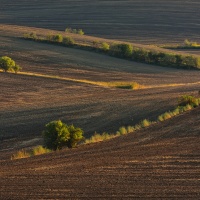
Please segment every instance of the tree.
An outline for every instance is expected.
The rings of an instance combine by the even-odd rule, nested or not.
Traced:
[[[49,123],[46,125],[46,129],[43,132],[44,142],[44,144],[46,148],[54,150],[61,149],[66,146],[66,147],[71,148],[76,146],[78,142],[82,140],[83,138],[83,133],[82,129],[74,127],[73,125],[69,126],[68,126],[60,120],[56,121],[53,121]]]
[[[13,68],[13,69],[16,74],[23,68],[18,65],[15,65]]]
[[[79,128],[74,127],[74,125],[70,125],[69,127],[68,125],[68,130],[70,134],[70,139],[68,141],[67,146],[70,148],[76,147],[77,143],[83,139],[83,130]]]
[[[12,71],[15,66],[15,61],[10,58],[11,57],[4,56],[0,58],[0,68],[3,69],[6,73],[8,71]]]

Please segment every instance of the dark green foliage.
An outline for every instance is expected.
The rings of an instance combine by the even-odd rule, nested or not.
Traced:
[[[10,71],[14,71],[16,74],[19,70],[23,69],[18,65],[16,65],[15,61],[10,58],[11,57],[4,56],[2,57],[0,57],[0,68],[6,72]]]
[[[68,130],[69,134],[70,132],[70,137],[67,143],[67,146],[70,148],[76,147],[77,143],[81,141],[82,139],[83,141],[83,130],[79,128],[74,127],[74,125],[69,125],[71,126],[67,126]]]
[[[99,50],[109,54],[110,55],[121,58],[125,58],[133,60],[139,62],[141,62],[149,64],[154,64],[162,66],[181,68],[188,69],[200,69],[200,57],[192,55],[183,55],[167,52],[159,52],[159,51],[142,48],[138,48],[134,47],[130,44],[122,43],[115,43],[111,45],[107,44],[106,42],[102,42],[95,40],[96,41],[92,41],[92,45],[88,46],[87,45],[87,49],[95,50]],[[26,34],[25,33],[24,38],[43,42],[57,43],[61,45],[71,46],[75,46],[77,47],[86,49],[86,46],[82,44],[77,43],[75,44],[73,39],[69,37],[66,37],[62,38],[62,35],[49,35],[45,38],[40,38],[35,35],[32,33],[30,34]],[[81,34],[81,29],[77,31],[76,29],[67,28],[66,31],[71,33],[74,32]]]
[[[5,72],[9,71],[13,71],[12,70],[15,65],[15,61],[10,58],[11,57],[4,56],[0,58],[0,68],[4,70]]]
[[[128,44],[112,44],[110,47],[109,51],[111,55],[124,58],[129,58],[131,57],[133,52],[133,48],[132,45]]]
[[[46,127],[45,131],[43,131],[44,143],[44,144],[46,148],[54,150],[61,149],[64,147],[66,147],[71,148],[76,146],[78,142],[82,140],[83,138],[83,133],[82,129],[74,127],[73,125],[69,126],[68,126],[64,123],[62,121],[58,120],[59,121],[53,121],[47,124]]]

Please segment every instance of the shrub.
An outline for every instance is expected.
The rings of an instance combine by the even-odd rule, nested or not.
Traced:
[[[132,45],[128,44],[112,44],[110,47],[110,51],[109,49],[110,54],[118,57],[127,58],[131,58],[133,52],[133,48]]]
[[[150,120],[144,119],[143,122],[142,120],[140,124],[142,128],[144,128],[149,126],[153,123],[149,121]]]
[[[70,46],[72,46],[76,43],[75,42],[71,37],[64,37],[63,40],[63,44]]]
[[[11,156],[11,160],[18,159],[27,158],[31,156],[30,153],[29,153],[23,149],[19,151]]]
[[[122,126],[124,127],[120,127],[118,132],[117,133],[121,134],[119,135],[123,135],[127,134],[127,132],[126,127]]]
[[[79,29],[77,32],[77,34],[82,35],[84,35],[84,33],[82,29]]]
[[[64,147],[66,147],[71,148],[76,146],[78,142],[82,140],[83,138],[83,133],[82,129],[74,127],[73,125],[68,126],[64,123],[62,121],[58,120],[59,121],[53,121],[49,123],[46,125],[46,129],[43,133],[44,140],[44,144],[46,148],[54,150],[61,149]]]
[[[64,40],[63,39],[62,35],[58,34],[53,36],[53,41],[56,42],[60,43]]]
[[[110,45],[108,43],[104,42],[102,44],[102,50],[106,52],[109,51]]]
[[[115,135],[106,133],[105,131],[103,134],[100,134],[96,133],[92,136],[91,137],[91,138],[85,140],[86,145],[88,143],[94,143],[99,142],[110,139],[116,137]]]
[[[189,104],[190,105],[194,107],[198,106],[199,104],[199,103],[198,99],[193,96],[188,95],[185,95],[181,96],[178,100],[178,106],[185,106]]]
[[[66,27],[65,32],[70,33],[72,33],[72,29],[71,28],[67,28]]]
[[[42,146],[39,146],[35,147],[32,151],[32,155],[36,156],[37,155],[46,154],[44,153],[49,153],[52,151],[49,149],[45,148]]]

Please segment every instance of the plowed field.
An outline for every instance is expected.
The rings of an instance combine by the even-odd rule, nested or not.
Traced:
[[[24,159],[12,161],[0,161],[0,199],[79,199],[83,198],[90,199],[150,199],[148,198],[157,199],[200,199],[200,146],[199,148],[200,139],[199,135],[200,131],[199,125],[200,121],[200,109],[198,109],[144,130],[105,142],[87,145],[71,150],[66,150],[56,153]]]
[[[47,28],[58,30],[65,30],[66,27],[81,28],[89,35],[93,35],[101,37],[133,41],[140,43],[145,43],[149,44],[156,43],[165,43],[182,42],[187,38],[199,42],[200,22],[200,4],[199,0],[192,0],[188,1],[178,0],[134,0],[128,1],[120,0],[114,1],[108,0],[104,1],[94,0],[57,0],[59,1],[45,0],[42,1],[38,0],[32,1],[20,0],[10,1],[4,0],[0,0],[0,23],[11,24]]]

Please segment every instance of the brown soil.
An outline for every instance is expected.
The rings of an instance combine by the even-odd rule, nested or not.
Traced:
[[[0,122],[1,132],[1,138],[17,137],[18,136],[40,135],[45,124],[51,120],[61,119],[68,123],[72,123],[83,128],[87,137],[96,131],[101,132],[106,131],[113,132],[123,125],[133,125],[143,119],[148,118],[152,120],[162,113],[173,108],[177,103],[177,97],[182,94],[196,94],[199,89],[199,71],[195,70],[190,71],[156,66],[137,63],[130,61],[115,58],[91,52],[48,44],[37,43],[16,38],[17,30],[13,32],[1,29],[0,46],[1,55],[7,55],[11,57],[19,64],[23,67],[23,71],[69,78],[90,80],[95,81],[134,81],[147,86],[151,86],[154,88],[135,91],[118,89],[67,81],[51,78],[36,77],[23,75],[18,75],[7,73],[0,73],[1,79],[1,118]],[[179,82],[184,85],[178,87]],[[163,85],[165,87],[158,88],[156,87]],[[198,82],[195,85],[189,84]]]
[[[60,152],[18,160],[10,161],[6,161],[2,158],[0,162],[0,199],[78,199],[82,198],[91,199],[141,199],[145,199],[149,198],[158,199],[170,198],[177,199],[199,199],[200,181],[200,149],[199,145],[200,139],[199,135],[200,131],[199,125],[200,121],[199,108],[175,118],[134,133],[104,142],[81,146],[76,149],[68,150],[64,150]],[[6,150],[3,155],[6,155]]]
[[[199,43],[199,8],[200,4],[197,0],[185,1],[178,0],[174,1],[143,0],[139,1],[86,1],[37,1],[17,0],[13,2],[1,0],[0,15],[0,56],[6,55],[12,58],[23,67],[22,71],[53,76],[48,78],[20,74],[0,73],[0,142],[0,199],[77,199],[81,198],[92,199],[142,199],[153,198],[162,199],[167,198],[200,199],[200,165],[199,108],[180,116],[129,135],[113,139],[102,143],[79,146],[78,148],[20,160],[10,160],[11,155],[20,149],[42,144],[41,132],[48,121],[60,119],[69,124],[73,124],[84,129],[86,138],[95,132],[115,132],[120,126],[133,125],[146,118],[154,121],[160,113],[173,109],[177,104],[177,97],[184,94],[197,95],[199,89],[200,71],[194,70],[190,71],[142,64],[81,50],[23,40],[19,38],[24,32],[53,33],[50,29],[63,30],[67,27],[81,28],[89,35],[128,41],[145,44],[181,43],[186,38]],[[78,82],[58,79],[59,77],[97,81],[134,81],[152,88],[133,91],[94,85]],[[84,37],[76,35],[76,39],[81,42],[90,43],[98,38],[88,36]],[[147,48],[158,48],[151,45]],[[199,54],[198,51],[189,53]],[[43,29],[33,28],[29,27],[38,27]]]
[[[43,1],[37,0],[33,1],[19,0],[12,2],[5,0],[1,0],[0,15],[0,23],[20,25],[45,28],[64,31],[66,27],[81,28],[89,35],[99,36],[105,38],[117,39],[147,44],[151,44],[155,43],[159,44],[164,43],[173,43],[182,42],[187,38],[194,41],[200,42],[199,31],[200,33],[200,4],[198,0],[182,1],[184,0],[150,0],[138,0],[126,1],[122,0],[114,1],[108,0],[104,1],[94,0],[89,0],[85,1],[81,0],[68,1],[60,0],[56,1],[48,0]]]

